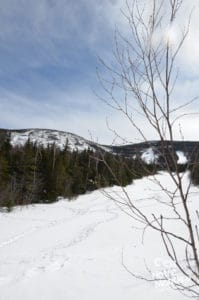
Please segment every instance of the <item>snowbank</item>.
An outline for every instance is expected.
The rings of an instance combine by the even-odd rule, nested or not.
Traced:
[[[141,231],[134,227],[134,221],[120,210],[112,201],[108,199],[98,190],[90,194],[81,196],[75,201],[62,200],[53,204],[29,206],[21,208],[16,208],[10,214],[0,212],[0,300],[19,300],[23,299],[30,300],[52,300],[56,299],[63,300],[102,300],[130,300],[134,299],[138,300],[169,300],[182,300],[186,298],[166,286],[161,287],[151,283],[147,283],[134,278],[127,272],[122,264],[122,257],[126,266],[131,270],[143,275],[147,273],[143,259],[144,257],[155,273],[159,271],[160,265],[166,264],[168,260],[164,251],[161,247],[160,237],[152,232],[146,233],[143,245],[141,241]],[[158,209],[157,203],[154,199],[165,196],[150,179],[144,178],[127,187],[127,192],[149,212]],[[167,174],[162,174],[157,177],[162,182],[172,186]],[[118,191],[118,187],[106,190],[110,192]],[[192,200],[194,204],[197,197],[193,196]]]

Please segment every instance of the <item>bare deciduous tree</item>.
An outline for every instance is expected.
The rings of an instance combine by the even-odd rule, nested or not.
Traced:
[[[141,1],[133,0],[126,2],[126,9],[123,13],[128,25],[129,33],[126,37],[117,29],[115,33],[115,49],[114,53],[115,63],[110,65],[101,61],[108,72],[109,79],[99,76],[100,83],[107,94],[103,99],[108,105],[124,114],[131,124],[137,131],[143,140],[148,141],[144,131],[136,121],[136,113],[145,120],[145,126],[150,126],[155,132],[161,143],[161,153],[165,165],[174,185],[174,190],[169,190],[159,182],[154,175],[154,179],[169,200],[165,202],[158,200],[163,209],[157,214],[147,215],[137,203],[128,194],[123,188],[124,197],[120,199],[116,198],[112,194],[107,196],[112,199],[133,218],[144,226],[145,230],[149,227],[159,233],[168,256],[175,264],[181,274],[187,278],[188,282],[178,282],[171,278],[174,287],[192,297],[199,298],[199,256],[198,252],[199,242],[199,234],[198,230],[199,212],[191,210],[189,199],[191,183],[184,184],[184,175],[181,171],[177,162],[174,144],[174,125],[184,115],[182,111],[185,107],[198,100],[198,97],[177,105],[174,93],[178,75],[178,70],[176,63],[178,55],[189,32],[190,16],[185,27],[178,32],[178,36],[174,38],[174,31],[179,28],[178,17],[183,4],[183,0],[161,0]],[[171,213],[167,216],[164,212],[164,206],[169,207]],[[180,233],[177,229],[179,225],[184,229]],[[169,280],[165,277],[154,280]]]

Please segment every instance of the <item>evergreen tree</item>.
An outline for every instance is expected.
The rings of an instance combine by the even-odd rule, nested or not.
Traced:
[[[57,200],[59,196],[70,198],[103,187],[118,185],[124,186],[131,183],[133,179],[147,175],[154,170],[154,166],[145,165],[138,160],[127,158],[109,153],[101,153],[95,152],[89,149],[81,152],[75,151],[70,151],[67,143],[63,150],[58,149],[55,144],[49,145],[45,148],[29,141],[23,146],[11,147],[9,137],[0,146],[0,206],[7,206],[9,210],[13,205],[18,205],[42,202],[52,202]]]

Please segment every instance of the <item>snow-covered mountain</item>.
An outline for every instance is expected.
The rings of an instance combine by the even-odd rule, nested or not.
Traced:
[[[110,146],[112,152],[116,154],[128,157],[139,157],[145,162],[149,164],[155,162],[162,164],[164,160],[162,155],[163,151],[163,147],[160,141],[150,141],[146,142],[119,146]],[[187,163],[191,157],[194,158],[199,155],[199,142],[195,141],[173,141],[177,163],[182,165]],[[170,142],[165,140],[164,145],[164,153],[167,157],[171,157],[170,150]]]
[[[85,139],[77,135],[67,132],[57,130],[45,129],[32,129],[10,130],[6,130],[2,129],[0,134],[6,134],[10,135],[10,139],[12,147],[13,146],[23,146],[28,140],[31,142],[36,143],[45,147],[54,144],[61,149],[64,149],[65,146],[68,145],[68,147],[71,151],[76,150],[81,151],[89,149],[96,150],[97,148],[101,148],[108,151],[105,147],[91,141]]]
[[[106,145],[102,145],[86,139],[75,134],[67,132],[57,130],[45,129],[26,129],[16,130],[0,129],[0,144],[5,138],[5,136],[10,136],[12,146],[23,145],[29,140],[34,143],[45,146],[55,144],[61,149],[63,149],[67,142],[68,147],[71,151],[75,150],[82,151],[86,149],[96,150],[98,149],[131,158],[140,157],[144,162],[149,163],[157,162],[160,158],[162,149],[160,141],[152,141],[134,144],[124,145],[120,146]],[[190,157],[195,154],[199,152],[199,142],[187,141],[175,141],[174,145],[176,153],[176,157],[179,164],[186,164]],[[169,146],[169,142],[165,142],[165,153],[168,153]]]

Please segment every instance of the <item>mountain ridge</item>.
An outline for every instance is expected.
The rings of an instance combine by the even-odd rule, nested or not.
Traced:
[[[84,138],[80,136],[73,133],[54,129],[35,128],[19,129],[8,129],[0,128],[0,140],[4,140],[5,136],[10,136],[10,141],[12,146],[22,146],[29,140],[34,143],[36,142],[39,145],[46,147],[49,145],[55,144],[58,148],[63,149],[67,143],[69,148],[71,151],[76,150],[80,151],[87,150],[88,148],[92,150],[96,150],[96,148],[100,148],[108,151],[108,149],[104,149],[106,147],[104,146]]]
[[[60,130],[52,129],[35,128],[17,129],[8,129],[0,128],[0,144],[4,140],[6,136],[10,136],[10,139],[12,146],[22,146],[29,140],[34,143],[36,143],[45,147],[54,144],[61,149],[65,148],[66,143],[71,151],[77,150],[80,151],[87,150],[89,149],[94,151],[99,150],[110,152],[114,154],[121,155],[127,157],[134,158],[132,157],[140,156],[145,162],[149,163],[154,162],[156,158],[162,150],[161,142],[157,140],[152,140],[152,141],[136,143],[121,145],[105,145],[101,144],[91,141],[73,133]],[[199,152],[199,141],[174,141],[173,143],[179,163],[186,163],[189,158],[195,153]],[[170,141],[165,141],[164,145],[168,152]]]

